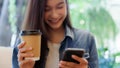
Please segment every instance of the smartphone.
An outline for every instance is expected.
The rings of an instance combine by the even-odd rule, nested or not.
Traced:
[[[63,60],[64,61],[73,62],[79,64],[79,62],[73,59],[72,56],[73,55],[75,55],[82,58],[85,52],[85,50],[80,48],[69,48],[65,49],[65,51],[63,53],[62,61]]]

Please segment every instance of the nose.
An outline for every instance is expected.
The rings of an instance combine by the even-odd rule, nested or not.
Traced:
[[[52,10],[51,14],[51,18],[54,19],[58,18],[59,15],[57,11],[56,10]]]

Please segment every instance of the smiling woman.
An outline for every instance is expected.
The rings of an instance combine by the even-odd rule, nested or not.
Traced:
[[[87,67],[94,68],[98,68],[98,58],[95,41],[94,37],[90,32],[83,30],[77,29],[72,27],[70,19],[69,9],[68,0],[29,0],[28,7],[27,5],[27,10],[25,18],[22,24],[23,24],[22,30],[39,30],[42,32],[41,47],[41,53],[40,60],[36,61],[34,61],[30,59],[23,59],[26,57],[33,57],[34,55],[33,53],[29,53],[26,51],[35,50],[31,47],[25,48],[26,44],[26,41],[22,42],[20,41],[22,41],[18,36],[18,41],[16,41],[16,42],[13,53],[13,68],[51,68],[80,68],[78,67],[85,68],[89,68]],[[64,61],[62,59],[63,53],[66,48],[81,48],[85,50],[85,52],[87,52],[90,57],[86,59],[87,58],[81,58],[75,55],[72,55],[72,59],[73,59],[79,62],[77,65],[77,63]]]
[[[59,3],[57,0],[54,2],[55,1],[50,1],[48,0],[48,3],[46,4],[45,11],[45,21],[49,26],[50,28],[54,30],[59,29],[60,26],[61,28],[60,29],[64,27],[60,25],[63,23],[62,22],[65,18],[67,14],[66,6],[65,2],[61,0]],[[57,11],[57,12],[56,13],[56,11]]]
[[[30,18],[26,17],[25,22],[28,22],[28,25],[24,26],[26,27],[22,29],[27,29],[28,28],[33,29],[33,28],[42,30],[44,34],[43,33],[44,36],[42,40],[44,40],[42,44],[43,45],[45,45],[46,46],[42,48],[43,52],[42,55],[42,60],[38,61],[36,61],[36,65],[35,66],[39,65],[40,62],[43,62],[43,65],[47,67],[52,62],[48,62],[52,60],[54,62],[53,64],[57,66],[57,65],[61,59],[62,52],[64,51],[64,48],[72,47],[74,46],[72,45],[81,47],[82,43],[83,43],[84,39],[83,39],[79,41],[77,40],[78,38],[79,40],[81,35],[79,35],[77,39],[75,38],[78,36],[77,35],[73,33],[77,31],[72,31],[67,28],[65,28],[67,23],[67,26],[70,28],[76,27],[74,28],[85,29],[86,29],[92,32],[93,36],[94,34],[97,41],[97,43],[99,58],[99,63],[100,68],[120,68],[120,60],[119,62],[120,56],[120,51],[119,47],[120,43],[119,44],[120,36],[120,23],[119,25],[120,21],[120,0],[58,0],[61,2],[57,3],[56,4],[57,0],[53,2],[52,0],[50,2],[46,3],[47,0],[33,0],[35,1],[29,0],[0,0],[0,46],[8,47],[11,45],[16,47],[14,50],[15,54],[15,57],[17,54],[17,43],[21,42],[16,40],[16,36],[19,38],[19,29],[21,30],[21,22],[22,22],[24,17],[23,16],[28,14]],[[64,26],[65,30],[63,32],[66,32],[63,34],[61,33],[62,31],[62,28],[58,30],[57,30],[60,24],[60,20],[61,22],[69,11],[66,10],[66,8],[70,7],[70,13],[72,23],[73,27],[71,27],[71,25],[67,22],[70,22],[69,17],[69,13],[67,16],[64,21]],[[32,1],[31,5],[29,9],[26,9],[28,12],[24,14],[24,9],[25,11],[27,1]],[[75,39],[76,43],[78,41],[80,45],[78,45],[78,43],[71,44],[74,43],[70,41],[71,38],[74,42]],[[54,58],[58,58],[60,59],[57,59],[55,63],[53,60],[53,56]],[[66,13],[62,13],[63,8]],[[67,1],[69,1],[69,6],[67,5]],[[18,41],[16,43],[16,45],[12,45],[16,42],[14,41]],[[88,53],[89,55],[89,49],[86,49]],[[8,67],[0,67],[1,68],[10,68]],[[39,22],[37,24],[31,22]],[[0,54],[5,53],[1,51],[0,51],[1,53]],[[88,63],[89,67],[91,64],[91,63]],[[69,42],[66,42],[66,40],[69,40]],[[3,59],[0,59],[0,63],[1,61]],[[40,25],[42,26],[40,28],[39,25]],[[81,37],[81,38],[85,38],[86,37]],[[47,43],[48,44],[43,44],[43,43]],[[60,34],[59,36],[56,34]],[[53,55],[52,57],[51,55],[52,53]],[[47,15],[43,14],[46,13]],[[42,24],[39,23],[43,22]],[[84,34],[83,30],[81,33],[83,32]],[[91,48],[90,51],[92,51]],[[45,58],[47,57],[47,60]],[[89,61],[87,62],[91,61],[87,59]],[[36,11],[34,10],[37,9]],[[64,44],[65,46],[62,45]],[[52,45],[54,46],[49,46]],[[44,54],[47,54],[47,56],[46,55]],[[18,56],[16,59],[17,60]],[[8,3],[9,1],[9,5]],[[45,19],[46,17],[46,21]],[[30,24],[30,28],[29,26]],[[17,33],[16,31],[17,29]],[[101,33],[102,31],[102,35]],[[11,39],[12,37],[12,41]],[[1,54],[0,56],[1,58]]]

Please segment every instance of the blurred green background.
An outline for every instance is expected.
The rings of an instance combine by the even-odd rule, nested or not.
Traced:
[[[99,57],[99,67],[102,68],[120,68],[120,48],[119,44],[120,45],[119,41],[120,35],[119,26],[120,28],[120,17],[118,12],[120,11],[120,1],[118,0],[67,0],[69,1],[69,5],[71,17],[72,25],[77,28],[80,29],[82,29],[90,31],[95,37],[98,51]],[[0,46],[2,46],[9,47],[10,45],[12,48],[15,41],[21,26],[22,21],[24,17],[27,1],[28,0],[0,0],[0,27],[3,29],[0,29]],[[116,12],[114,11],[119,10]]]

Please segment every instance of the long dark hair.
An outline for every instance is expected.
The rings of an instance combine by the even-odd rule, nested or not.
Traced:
[[[47,38],[48,37],[48,33],[46,24],[44,22],[44,13],[45,5],[47,1],[48,0],[29,0],[28,3],[26,14],[24,19],[23,23],[22,27],[23,25],[22,30],[29,30],[33,29],[31,30],[38,29],[42,32],[43,36]],[[67,10],[67,15],[63,23],[63,26],[68,25],[68,27],[72,28],[69,15],[68,1],[66,0]]]
[[[47,44],[48,34],[49,36],[46,24],[44,22],[44,13],[45,5],[47,1],[48,0],[29,0],[29,2],[27,8],[26,14],[24,19],[23,24],[22,30],[35,30],[33,29],[37,30],[36,29],[41,31],[42,33],[41,46],[42,44],[41,49],[41,58],[40,56],[41,60],[37,61],[35,64],[35,68],[37,68],[41,67],[42,68],[42,65],[40,64],[44,64],[43,63],[46,58],[45,57],[49,49],[48,48]],[[70,20],[68,8],[68,4],[67,0],[66,0],[67,8],[67,15],[63,23],[63,26],[67,26],[66,25],[72,29],[71,23]]]

